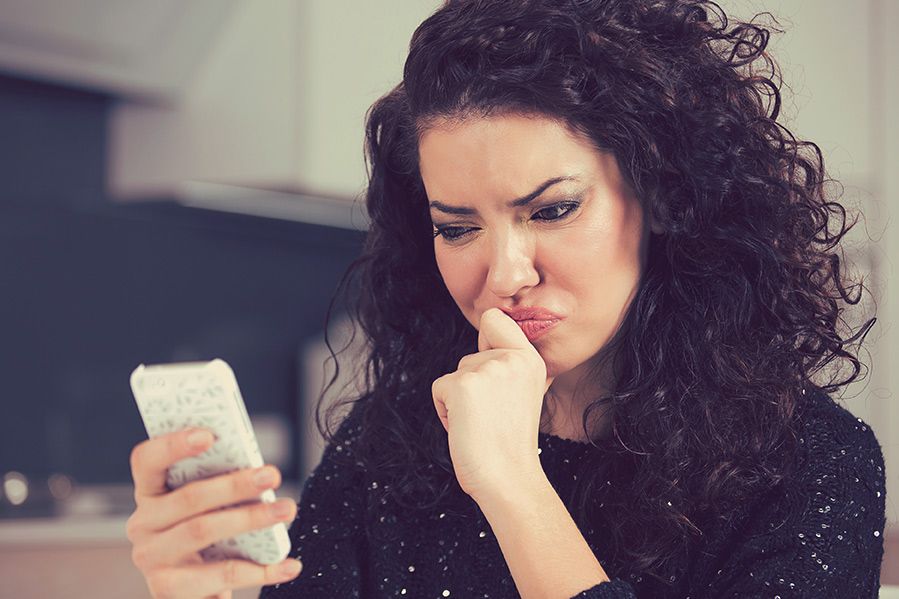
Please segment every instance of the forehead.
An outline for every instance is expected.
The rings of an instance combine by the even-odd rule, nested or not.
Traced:
[[[494,193],[506,198],[530,191],[533,186],[549,178],[583,173],[588,174],[602,168],[603,156],[585,137],[576,134],[562,123],[543,117],[515,115],[471,117],[464,120],[437,122],[422,132],[419,139],[419,162],[421,175],[429,196],[449,199],[464,195],[468,200]]]

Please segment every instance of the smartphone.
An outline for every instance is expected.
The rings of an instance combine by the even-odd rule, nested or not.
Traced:
[[[187,483],[240,469],[262,467],[264,463],[233,370],[224,360],[217,358],[206,362],[188,362],[148,365],[140,364],[131,372],[130,385],[147,432],[150,438],[192,427],[201,427],[212,431],[217,436],[213,445],[201,454],[180,460],[168,469],[166,483],[171,491]],[[267,528],[250,531],[217,542],[199,551],[205,561],[241,558],[264,564],[278,563],[286,558],[291,547],[286,525],[282,522]],[[268,488],[258,498],[222,507],[224,509],[259,502],[271,503],[277,500],[273,490]]]

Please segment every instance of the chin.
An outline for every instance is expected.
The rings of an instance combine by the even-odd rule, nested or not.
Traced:
[[[557,378],[561,374],[568,371],[569,369],[550,360],[543,356],[542,351],[537,353],[541,353],[541,357],[544,357],[544,361],[546,366],[547,377]]]

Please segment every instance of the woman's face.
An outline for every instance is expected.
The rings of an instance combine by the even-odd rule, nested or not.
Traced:
[[[646,238],[642,208],[621,175],[613,156],[599,151],[558,122],[544,118],[509,115],[442,123],[427,129],[420,138],[419,154],[421,174],[429,201],[432,221],[439,233],[434,241],[437,265],[448,290],[466,319],[477,329],[482,313],[491,308],[543,307],[564,318],[532,343],[546,362],[548,376],[574,375],[574,382],[617,329],[637,289],[643,265]]]

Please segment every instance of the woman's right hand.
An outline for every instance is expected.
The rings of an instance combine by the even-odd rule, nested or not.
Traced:
[[[231,589],[272,584],[289,581],[296,577],[302,566],[296,559],[286,559],[280,563],[266,566],[242,558],[205,563],[199,551],[215,542],[247,531],[269,527],[279,522],[292,521],[296,513],[296,502],[287,498],[269,504],[259,503],[221,510],[222,506],[257,498],[264,490],[277,488],[281,482],[279,470],[270,464],[258,469],[245,469],[188,483],[170,492],[165,483],[167,469],[181,459],[200,454],[211,446],[214,439],[210,431],[203,429],[188,429],[146,440],[135,446],[130,459],[135,488],[136,509],[127,521],[127,537],[133,543],[132,560],[144,576],[152,597],[171,599],[206,598],[231,599]],[[259,484],[255,476],[261,472],[271,474],[270,482]],[[191,445],[192,433],[199,432],[200,445]],[[285,511],[279,515],[272,509],[284,505]],[[294,566],[288,574],[280,569],[285,566]]]

